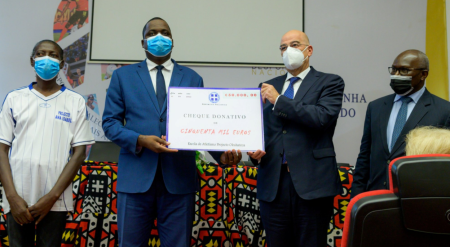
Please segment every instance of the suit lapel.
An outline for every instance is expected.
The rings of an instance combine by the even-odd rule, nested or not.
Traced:
[[[283,87],[287,77],[287,75],[284,75],[286,76],[280,78],[280,79],[273,83],[274,88],[275,88],[280,95],[282,92]]]
[[[389,154],[389,149],[387,141],[387,128],[392,109],[394,101],[395,95],[393,93],[392,97],[387,98],[385,102],[383,102],[382,109],[380,109],[380,123],[379,125],[380,129],[379,133],[381,134],[381,140],[386,154]]]
[[[138,67],[137,72],[148,93],[150,97],[154,107],[157,112],[160,112],[158,102],[157,100],[155,91],[151,80],[146,61],[145,59],[143,62],[139,63]]]
[[[169,86],[170,87],[179,87],[181,83],[183,76],[182,70],[181,69],[177,63],[173,60],[172,61],[174,65],[170,83]],[[167,95],[162,109],[161,110],[160,116],[161,116],[166,113],[167,107]],[[156,97],[155,98],[156,100]]]
[[[408,134],[410,130],[414,129],[422,119],[428,112],[427,106],[431,105],[431,98],[430,94],[426,89],[424,93],[417,103],[414,108],[406,122],[400,134],[400,135],[392,149],[391,154],[392,154],[404,144],[406,135]]]
[[[311,87],[318,79],[319,75],[316,70],[312,67],[310,67],[310,70],[306,77],[303,80],[295,96],[294,97],[295,100],[302,100]]]

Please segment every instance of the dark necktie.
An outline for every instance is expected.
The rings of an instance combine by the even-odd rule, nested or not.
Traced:
[[[290,83],[287,89],[284,93],[283,95],[291,99],[295,98],[294,97],[294,93],[293,84],[297,82],[297,81],[301,79],[298,77],[291,77],[290,79]],[[285,154],[283,149],[283,155],[282,164],[286,163],[286,159]]]
[[[400,99],[402,102],[402,104],[399,110],[395,123],[393,131],[392,138],[390,146],[390,148],[391,152],[405,124],[407,119],[407,116],[408,104],[413,100],[409,97],[403,97]]]
[[[156,94],[160,110],[162,109],[166,98],[166,90],[165,81],[162,73],[162,69],[165,67],[161,65],[156,66],[157,70],[156,83]]]

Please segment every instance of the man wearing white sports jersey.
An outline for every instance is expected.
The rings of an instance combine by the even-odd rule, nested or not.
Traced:
[[[66,218],[67,211],[73,211],[72,182],[84,159],[86,145],[93,144],[94,140],[87,119],[87,111],[84,98],[80,95],[61,86],[56,83],[56,78],[60,69],[64,66],[63,51],[59,45],[50,40],[44,40],[37,43],[34,47],[30,61],[36,72],[36,81],[25,87],[20,88],[9,93],[3,102],[0,114],[0,179],[3,185],[3,194],[7,196],[3,201],[3,209],[7,216],[7,230],[9,238],[10,246],[35,246],[35,240],[37,246],[60,246]],[[72,147],[72,155],[69,154]]]

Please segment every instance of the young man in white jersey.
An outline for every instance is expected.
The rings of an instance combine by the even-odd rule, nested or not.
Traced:
[[[86,145],[93,144],[94,140],[89,127],[85,102],[82,96],[61,86],[56,83],[56,78],[60,69],[64,66],[64,54],[60,46],[51,40],[44,40],[37,43],[34,48],[30,59],[31,65],[36,70],[36,82],[8,93],[0,110],[0,177],[3,187],[3,209],[7,216],[7,229],[10,246],[34,247],[36,234],[36,246],[60,246],[66,218],[67,212],[73,210],[72,187],[72,182],[84,159]],[[74,149],[70,157],[70,148]]]

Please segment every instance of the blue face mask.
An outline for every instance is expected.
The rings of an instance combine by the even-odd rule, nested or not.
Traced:
[[[156,57],[163,57],[170,53],[172,49],[172,40],[168,37],[158,34],[158,35],[151,37],[147,39],[147,51]]]
[[[50,56],[44,56],[46,57],[42,57],[34,58],[35,63],[34,67],[37,74],[41,79],[46,81],[54,79],[57,75],[60,69],[59,64],[60,66],[60,61],[54,58],[48,57]]]

